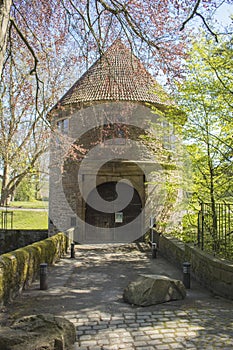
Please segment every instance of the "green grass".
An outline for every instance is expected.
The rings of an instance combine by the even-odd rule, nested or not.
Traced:
[[[27,211],[15,210],[13,216],[13,229],[48,229],[48,213],[45,211]],[[10,229],[11,228],[10,223],[10,218],[9,216],[8,223],[8,229]],[[2,226],[2,216],[0,216],[0,229]]]
[[[48,208],[48,201],[13,201],[15,202],[11,202],[9,206],[12,207],[24,208],[28,208],[39,209]]]

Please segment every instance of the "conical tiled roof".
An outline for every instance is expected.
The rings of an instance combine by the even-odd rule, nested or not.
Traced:
[[[168,104],[161,101],[161,98],[157,95],[161,94],[162,89],[141,63],[123,43],[118,39],[106,51],[86,72],[59,101],[59,105],[63,106],[81,102],[100,101],[130,101],[147,102],[158,105],[163,105]]]

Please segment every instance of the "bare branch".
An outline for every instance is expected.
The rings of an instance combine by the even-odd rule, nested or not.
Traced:
[[[10,18],[10,21],[12,25],[15,29],[17,33],[28,49],[33,57],[34,61],[34,67],[31,69],[30,74],[31,75],[36,72],[38,61],[38,60],[34,51],[32,47],[29,43],[28,41],[23,34],[15,22],[16,21],[12,18]]]
[[[206,21],[203,15],[202,15],[198,12],[197,11],[199,6],[201,2],[201,0],[197,0],[197,1],[191,14],[182,24],[180,31],[184,30],[185,27],[188,22],[196,16],[199,16],[202,20],[202,21],[207,29],[214,37],[217,43],[218,41],[217,34],[212,31],[212,30]]]
[[[226,91],[227,91],[231,94],[233,95],[233,90],[228,87],[223,80],[220,75],[216,67],[215,67],[210,63],[212,62],[208,62],[211,68],[211,70],[212,68],[216,76]],[[229,104],[232,108],[233,106]]]
[[[138,25],[134,20],[125,6],[117,2],[117,6],[112,0],[112,4],[114,5],[114,8],[110,7],[106,2],[102,0],[98,0],[105,9],[109,12],[113,14],[117,18],[123,29],[128,26],[128,29],[131,29],[136,36],[141,39],[145,42],[150,46],[155,48],[158,50],[160,49],[158,45],[147,37],[146,33],[143,33],[141,29]],[[121,14],[124,14],[123,18],[121,18]],[[124,18],[126,21],[126,25],[123,20]]]
[[[185,27],[188,22],[194,17],[199,6],[201,2],[201,0],[197,0],[197,1],[191,14],[183,23],[180,29],[180,31],[184,30]]]
[[[213,32],[207,23],[204,17],[204,15],[203,17],[200,13],[196,12],[196,15],[200,17],[202,20],[207,29],[214,37],[216,42],[218,43],[218,39],[217,34]]]

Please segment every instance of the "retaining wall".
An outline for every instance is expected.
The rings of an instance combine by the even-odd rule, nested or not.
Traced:
[[[160,235],[162,236],[155,235],[159,246],[159,252],[170,261],[182,269],[183,262],[187,261],[191,263],[191,272],[192,276],[208,289],[217,295],[233,300],[233,263],[224,259],[218,259],[190,244],[186,244],[173,237],[166,235]]]
[[[39,275],[40,264],[43,263],[53,264],[62,256],[66,253],[69,245],[69,239],[64,233],[59,233],[46,239],[8,253],[4,254],[0,256],[0,305],[3,305],[16,297],[22,290],[27,288]]]
[[[38,241],[48,238],[48,230],[10,230],[2,230],[4,229],[0,230],[0,254],[2,254],[13,251],[14,250],[31,244]]]

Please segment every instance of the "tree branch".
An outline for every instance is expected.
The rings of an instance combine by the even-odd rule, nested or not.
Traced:
[[[207,29],[214,37],[216,42],[218,42],[217,34],[212,31],[212,30],[206,21],[203,15],[200,14],[197,10],[201,2],[201,0],[197,0],[197,1],[191,14],[182,24],[180,31],[184,30],[184,29],[186,25],[190,20],[194,18],[194,16],[199,16],[202,20],[202,21]]]
[[[98,1],[105,9],[107,11],[113,14],[118,20],[121,25],[122,28],[124,29],[127,23],[129,29],[131,29],[137,37],[141,39],[150,46],[154,47],[158,50],[160,49],[158,45],[156,45],[154,41],[150,40],[147,36],[145,32],[144,34],[132,17],[129,12],[126,8],[126,6],[118,2],[115,4],[112,0],[111,3],[113,4],[114,8],[110,7],[106,2],[102,0],[98,0]],[[121,16],[122,13],[126,22],[126,24],[123,23]]]
[[[204,16],[197,12],[196,11],[196,15],[200,17],[202,20],[207,29],[211,34],[212,35],[214,36],[216,42],[218,43],[218,39],[217,34],[213,32],[207,23],[204,17]]]
[[[36,72],[38,61],[38,60],[35,53],[33,49],[21,31],[15,22],[13,18],[10,18],[10,22],[11,24],[15,29],[17,33],[21,39],[25,44],[33,57],[34,61],[34,67],[31,69],[30,74],[31,75]]]
[[[185,27],[188,22],[194,17],[199,6],[201,2],[201,0],[197,0],[197,1],[191,14],[183,23],[180,29],[180,31],[184,30]]]
[[[8,191],[10,192],[14,187],[14,189],[19,185],[22,180],[29,172],[34,166],[36,162],[39,158],[45,151],[44,149],[40,150],[34,155],[34,156],[30,163],[23,171],[12,178],[7,185]]]

